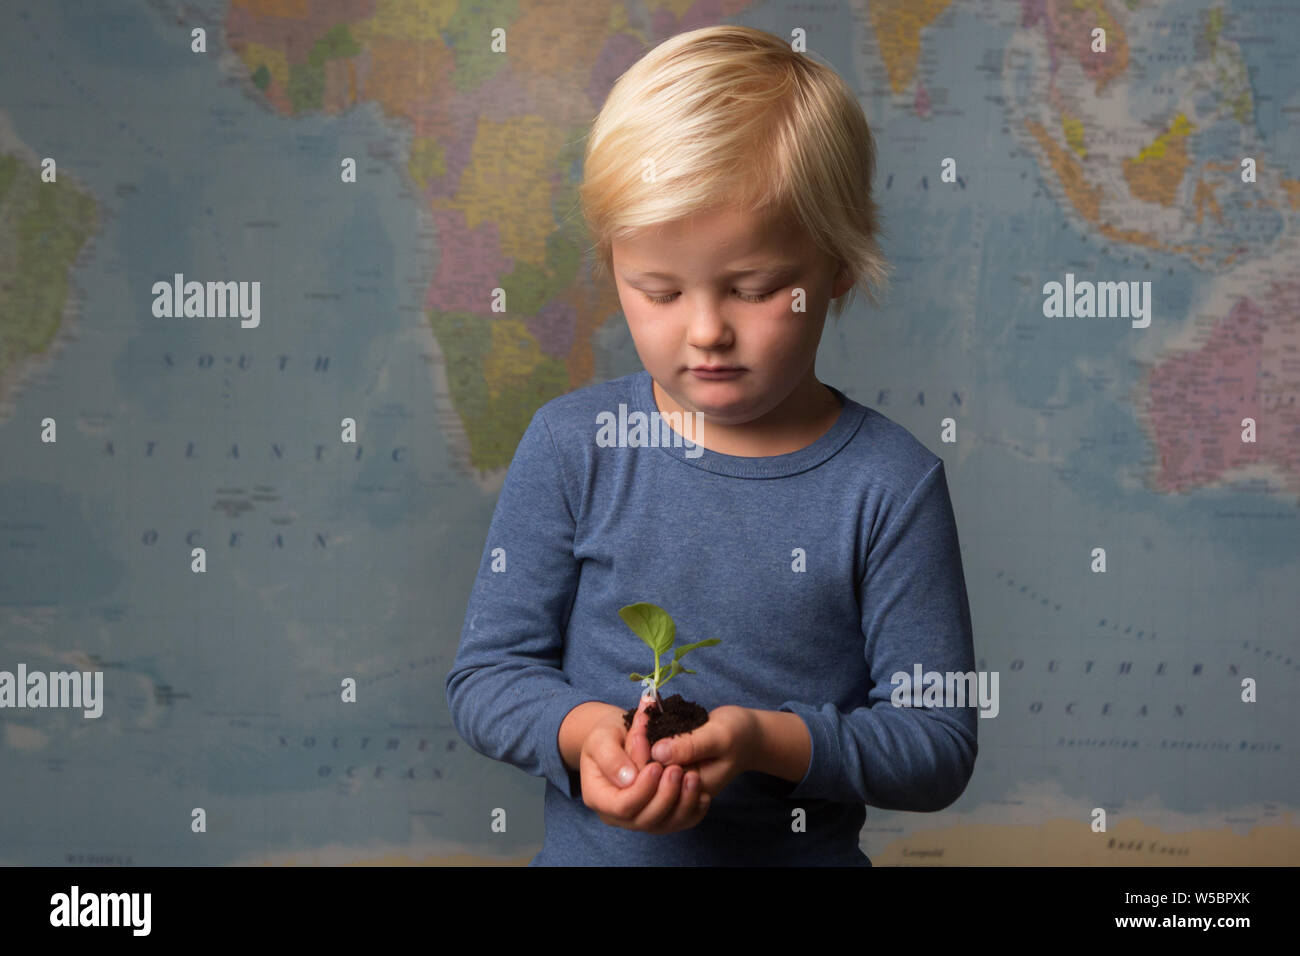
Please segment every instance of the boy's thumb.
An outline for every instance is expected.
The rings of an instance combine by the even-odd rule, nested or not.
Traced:
[[[626,786],[634,780],[639,769],[650,761],[650,747],[647,734],[648,720],[647,707],[654,703],[654,696],[641,698],[626,739],[626,750],[633,762],[634,766],[625,766],[618,774],[621,785]]]

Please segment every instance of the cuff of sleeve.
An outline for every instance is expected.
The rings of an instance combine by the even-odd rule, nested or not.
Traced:
[[[839,764],[837,756],[837,741],[823,714],[813,707],[803,702],[786,701],[777,710],[796,714],[803,720],[809,732],[811,745],[809,765],[803,778],[788,795],[786,799],[825,799],[825,795],[833,790],[833,776]]]
[[[580,799],[579,774],[575,771],[570,771],[563,761],[559,746],[558,735],[560,727],[568,713],[581,704],[602,699],[574,691],[567,695],[558,695],[548,706],[539,724],[544,732],[545,745],[541,747],[541,772],[546,779],[570,799]]]

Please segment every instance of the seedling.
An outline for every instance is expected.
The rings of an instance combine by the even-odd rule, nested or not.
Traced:
[[[676,628],[671,616],[662,608],[656,605],[642,602],[622,607],[618,613],[628,627],[655,652],[655,665],[653,673],[644,675],[636,673],[630,674],[630,681],[652,681],[656,702],[662,708],[663,702],[658,690],[679,673],[693,674],[697,672],[681,665],[681,659],[692,650],[721,643],[720,639],[712,638],[676,647],[672,661],[661,667],[660,657],[671,649],[675,639]]]

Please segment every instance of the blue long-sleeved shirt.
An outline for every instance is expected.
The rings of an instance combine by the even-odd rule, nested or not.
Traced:
[[[866,806],[916,811],[942,810],[963,793],[977,756],[977,711],[972,707],[895,707],[890,703],[896,672],[974,670],[970,611],[943,462],[900,425],[831,388],[843,406],[835,425],[812,444],[790,454],[753,458],[724,455],[650,428],[636,433],[637,413],[658,414],[650,374],[642,371],[554,398],[536,411],[516,451],[497,502],[446,690],[452,723],[474,750],[546,779],[544,843],[531,865],[871,865],[858,846]],[[652,835],[604,824],[582,801],[579,774],[565,768],[557,734],[568,711],[589,700],[634,707],[642,690],[628,675],[653,669],[653,653],[618,617],[619,607],[639,602],[658,604],[674,618],[679,645],[716,636],[722,644],[698,649],[683,662],[698,673],[678,675],[666,688],[711,709],[726,704],[796,713],[811,737],[811,762],[798,784],[756,771],[740,774],[716,797],[701,824],[669,835]],[[620,417],[620,403],[629,428],[623,447],[605,447],[600,416]]]

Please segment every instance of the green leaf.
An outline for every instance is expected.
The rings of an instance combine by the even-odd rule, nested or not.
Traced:
[[[675,638],[675,624],[670,616],[664,609],[653,604],[642,602],[622,607],[618,613],[628,627],[658,654],[665,653],[672,645]]]
[[[674,657],[674,661],[678,660],[683,657],[692,650],[706,646],[712,646],[721,643],[720,639],[713,638],[701,641],[696,643],[678,646],[675,650]]]
[[[635,673],[631,673],[629,679],[632,681],[640,681],[646,679],[647,675],[643,675]]]

